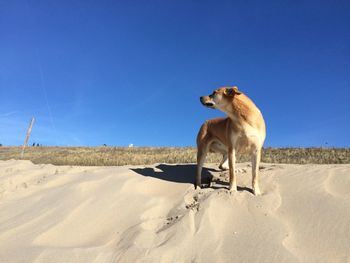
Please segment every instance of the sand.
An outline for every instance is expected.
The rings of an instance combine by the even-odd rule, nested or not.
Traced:
[[[238,180],[239,192],[231,194],[227,189],[227,172],[217,171],[215,165],[208,166],[206,173],[214,175],[212,187],[195,191],[193,185],[195,165],[183,164],[174,165],[162,164],[152,166],[90,167],[35,165],[28,161],[9,160],[0,162],[0,262],[281,262],[350,262],[350,165],[302,165],[262,164],[260,186],[263,195],[257,197],[251,194],[251,174],[249,164],[238,164]]]

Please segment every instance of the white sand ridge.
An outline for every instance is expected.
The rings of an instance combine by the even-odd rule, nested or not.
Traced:
[[[256,197],[250,191],[251,173],[246,163],[238,166],[238,183],[240,191],[234,194],[227,192],[227,173],[217,172],[212,164],[206,172],[214,175],[213,187],[195,191],[193,185],[195,165],[187,164],[170,165],[107,167],[78,167],[43,165],[33,165],[30,161],[0,161],[0,262],[350,262],[350,165],[285,165],[263,164],[261,171],[261,189],[264,195]]]

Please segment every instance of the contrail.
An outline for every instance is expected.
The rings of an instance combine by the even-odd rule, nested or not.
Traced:
[[[0,117],[8,117],[16,114],[20,111],[12,111],[10,112],[4,113],[0,113]]]
[[[41,82],[41,86],[43,91],[46,103],[47,108],[49,115],[52,127],[56,135],[55,138],[56,136],[55,142],[56,140],[56,144],[58,144],[57,139],[58,135],[54,120],[51,109],[48,98],[47,93],[46,87],[45,84],[44,76],[41,64],[39,58],[38,53],[36,52],[39,69]]]

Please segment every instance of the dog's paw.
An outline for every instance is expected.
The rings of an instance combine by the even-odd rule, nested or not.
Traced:
[[[218,168],[223,171],[225,171],[229,170],[229,167],[225,165],[220,165]]]
[[[195,185],[194,189],[195,187],[195,190],[201,190],[201,186],[197,185]]]
[[[256,191],[254,191],[254,195],[256,196],[260,196],[261,194],[260,190]]]
[[[237,186],[232,186],[228,188],[230,189],[229,190],[230,194],[238,193],[237,192]]]
[[[253,189],[253,192],[255,196],[257,196],[261,195],[261,191],[260,191],[259,187],[257,187]]]

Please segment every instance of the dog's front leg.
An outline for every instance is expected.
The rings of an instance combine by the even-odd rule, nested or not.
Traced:
[[[261,194],[259,186],[259,167],[261,156],[261,149],[259,149],[255,152],[253,153],[252,158],[252,186],[254,194],[255,195],[259,195]]]
[[[235,151],[234,147],[230,146],[228,151],[229,169],[229,190],[232,192],[236,192],[237,190],[237,186],[235,170],[235,164],[236,160]]]

